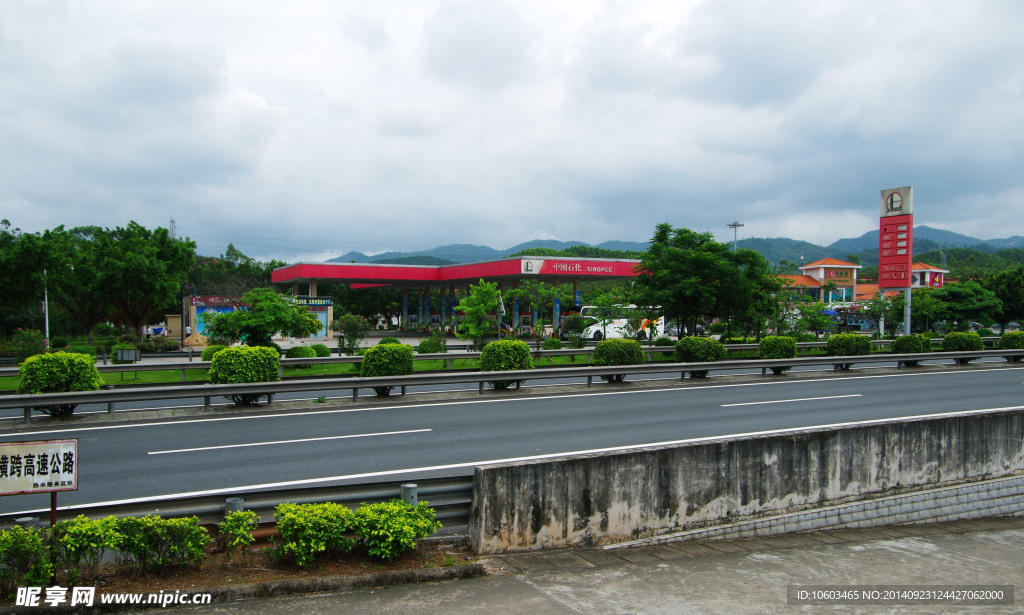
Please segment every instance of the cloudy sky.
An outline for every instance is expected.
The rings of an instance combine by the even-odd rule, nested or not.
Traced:
[[[1024,235],[1024,5],[1020,0],[777,0],[509,0],[291,0],[283,3],[258,0],[6,0],[0,4],[0,217],[25,230],[81,225],[169,227],[197,242],[200,254],[220,255],[229,243],[259,259],[318,261],[350,251],[417,250],[455,242],[505,248],[530,239],[646,241],[660,221],[712,233],[731,241],[730,221],[741,221],[740,237],[787,237],[825,244],[877,228],[880,189],[914,185],[916,222],[984,238]]]

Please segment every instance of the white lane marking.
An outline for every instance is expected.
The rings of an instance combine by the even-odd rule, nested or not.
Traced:
[[[74,510],[78,508],[97,506],[113,506],[149,502],[155,499],[165,499],[207,496],[276,488],[282,488],[346,480],[374,478],[404,474],[477,467],[501,464],[535,461],[571,456],[629,451],[651,447],[674,446],[773,435],[785,435],[813,430],[822,430],[898,422],[970,415],[980,413],[992,413],[1016,410],[1024,410],[1022,406],[993,408],[954,412],[821,425],[766,431],[703,437],[690,439],[640,444],[576,451],[570,451],[529,456],[486,460],[440,465],[371,472],[338,476],[238,486],[208,490],[159,495],[112,501],[89,503],[59,508],[62,510]],[[32,511],[2,513],[8,517]]]
[[[408,434],[415,433],[431,432],[433,429],[415,429],[398,431],[334,436],[287,440],[246,443],[244,444],[223,445],[159,451],[151,451],[146,454],[154,455],[206,451],[223,449],[251,447],[284,444],[289,444],[332,440],[382,436]]]
[[[729,407],[754,405],[810,401],[826,400],[835,399],[855,397],[862,397],[864,394],[851,394],[847,395],[842,395],[821,397],[799,398],[779,400],[772,400],[749,402],[725,404],[721,404],[720,407]]]
[[[89,427],[79,427],[29,432],[0,433],[0,438],[11,437],[20,438],[31,435],[65,434],[71,432],[119,429],[128,429],[175,425],[183,426],[206,422],[252,420],[378,411],[397,409],[411,409],[461,405],[485,404],[520,403],[531,401],[542,401],[570,397],[588,397],[610,395],[624,395],[662,393],[669,391],[677,391],[681,394],[697,392],[709,389],[722,388],[811,384],[836,380],[850,380],[933,376],[938,375],[969,375],[981,372],[1002,371],[1009,369],[1024,369],[1024,366],[1011,368],[983,369],[964,371],[960,370],[940,372],[850,376],[838,378],[818,378],[810,380],[779,381],[718,384],[679,388],[675,387],[652,389],[620,391],[607,391],[561,395],[532,396],[458,401],[443,401],[401,405],[329,410],[315,410],[304,412],[280,412],[267,414],[199,419],[191,419]]]

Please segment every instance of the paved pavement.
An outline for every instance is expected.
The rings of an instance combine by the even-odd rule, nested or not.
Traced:
[[[646,614],[733,613],[739,615],[761,613],[1021,613],[1024,606],[1024,518],[1006,517],[923,525],[823,531],[753,539],[670,543],[619,549],[575,549],[497,556],[482,560],[490,573],[488,577],[436,583],[371,588],[335,593],[250,600],[192,608],[160,609],[160,613],[251,614],[323,614],[440,613],[531,614],[538,615],[642,613]],[[948,587],[956,585],[1014,586],[1014,603],[968,606],[946,602],[921,606],[905,598],[889,597],[880,604],[787,604],[790,586],[816,586],[837,585],[862,592],[868,584],[883,592],[881,586]]]

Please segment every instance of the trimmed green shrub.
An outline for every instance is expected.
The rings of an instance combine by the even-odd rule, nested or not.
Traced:
[[[66,572],[68,585],[77,585],[80,579],[90,583],[95,582],[100,566],[106,553],[117,551],[125,538],[118,528],[119,520],[113,516],[95,520],[80,515],[72,519],[60,522],[54,526],[50,533],[49,540],[51,552],[58,567]]]
[[[315,357],[329,357],[331,354],[329,347],[324,344],[319,343],[308,346],[315,351]]]
[[[557,337],[551,337],[544,340],[542,344],[542,350],[558,350],[562,348],[562,343]]]
[[[49,586],[53,568],[43,536],[38,530],[15,526],[7,530],[0,531],[0,588],[4,596],[12,596],[18,586],[33,586],[42,587]]]
[[[412,374],[414,358],[412,345],[398,344],[379,344],[365,350],[360,371],[360,377],[367,377],[394,376]],[[382,397],[389,397],[393,388],[389,386],[373,387],[376,395]]]
[[[255,539],[253,535],[253,528],[258,524],[259,518],[256,512],[249,510],[229,512],[218,526],[220,539],[223,545],[225,553],[224,560],[225,564],[236,549],[242,550],[243,558],[248,559],[248,547]]]
[[[212,345],[207,347],[202,351],[201,356],[201,361],[211,361],[214,355],[228,347],[224,345]]]
[[[293,346],[286,351],[285,358],[316,358],[316,351],[310,347],[304,346]],[[307,364],[305,365],[298,365],[294,367],[308,368],[311,365]]]
[[[271,382],[280,380],[280,356],[273,348],[257,346],[238,347],[226,348],[212,356],[209,372],[210,382],[214,384],[230,384],[260,382]],[[244,406],[254,405],[267,394],[226,395],[235,405]]]
[[[919,335],[903,335],[894,339],[890,345],[891,352],[895,354],[903,354],[922,353],[929,349],[930,341],[926,338]],[[915,366],[919,364],[919,360],[909,360],[902,363],[907,366]]]
[[[654,341],[655,346],[663,347],[674,346],[677,342],[666,336],[658,336]]]
[[[117,336],[118,343],[127,343],[134,344],[137,340],[137,336],[133,333],[123,333]]]
[[[999,349],[1020,349],[1024,348],[1024,331],[1011,331],[1005,333],[1001,336],[997,345]],[[1006,357],[1008,362],[1019,362],[1022,357],[1017,356],[1015,357]]]
[[[28,329],[17,329],[11,339],[9,347],[14,353],[19,363],[24,362],[29,357],[45,353],[46,349],[45,337],[39,331]]]
[[[401,342],[398,338],[391,336],[387,336],[382,338],[381,338],[378,344],[401,344]]]
[[[401,500],[396,499],[391,501],[372,504],[363,504],[355,513],[355,527],[360,543],[368,555],[386,560],[391,560],[404,553],[415,548],[417,540],[430,535],[440,529],[441,525],[435,518],[435,511],[428,507],[426,502],[419,502],[415,507]]]
[[[480,370],[487,372],[523,370],[534,369],[533,359],[528,345],[524,341],[506,338],[489,343],[481,350],[480,361]],[[500,381],[488,381],[489,386],[497,390],[507,389],[511,386],[520,384],[522,380],[504,380]]]
[[[355,514],[343,505],[331,502],[317,504],[304,504],[282,503],[276,509],[274,516],[278,533],[277,544],[273,552],[276,559],[293,559],[297,565],[306,566],[315,563],[316,557],[322,553],[333,556],[337,556],[349,552],[354,545],[354,539],[349,536],[355,525]]]
[[[942,350],[946,352],[969,351],[978,351],[983,350],[984,344],[980,336],[975,332],[950,332],[945,335],[942,340]],[[964,365],[969,363],[975,358],[961,358],[956,360],[957,365]]]
[[[868,337],[854,333],[841,333],[830,336],[826,341],[826,354],[830,356],[850,356],[867,355],[871,353],[871,343]],[[852,364],[848,363],[839,363],[834,365],[836,369],[845,371],[849,370]]]
[[[634,365],[644,363],[645,358],[641,344],[637,340],[623,339],[606,339],[598,342],[592,356],[592,365],[597,366]],[[602,376],[606,382],[620,382],[624,380],[625,374]]]
[[[783,336],[767,336],[760,341],[758,348],[758,357],[761,359],[782,359],[795,358],[797,353],[797,341],[793,337]],[[775,366],[770,368],[775,375],[780,375],[792,368],[789,366]]]
[[[119,550],[122,563],[135,566],[141,571],[167,572],[171,567],[179,565],[197,565],[202,562],[210,537],[206,530],[200,525],[198,517],[164,519],[155,515],[149,515],[142,517],[126,517],[117,520],[117,529],[123,537]]]
[[[444,333],[438,329],[431,332],[430,336],[420,341],[416,349],[417,353],[425,354],[444,353],[448,353],[447,340]]]
[[[675,343],[677,361],[684,363],[707,362],[717,361],[726,356],[727,350],[724,345],[714,339],[702,337],[683,337]],[[706,378],[709,372],[708,370],[688,371],[691,378]]]
[[[588,319],[585,319],[577,314],[573,314],[563,319],[562,324],[562,331],[566,336],[569,348],[577,349],[585,347],[586,339],[584,335],[588,325]]]
[[[66,352],[30,356],[19,368],[19,377],[18,394],[33,394],[98,390],[103,384],[93,358],[86,355]],[[33,407],[34,410],[57,417],[66,417],[72,415],[77,404],[65,404],[56,406]]]
[[[997,335],[990,329],[986,328],[982,328],[977,330],[978,335],[981,337],[994,337]]]

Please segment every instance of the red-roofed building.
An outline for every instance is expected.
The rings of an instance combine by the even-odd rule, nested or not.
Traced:
[[[802,275],[786,275],[780,276],[785,282],[786,288],[790,290],[798,290],[815,298],[825,303],[852,301],[857,294],[857,271],[862,266],[832,258],[825,258],[800,267]],[[831,283],[833,287],[826,291],[825,287]]]

